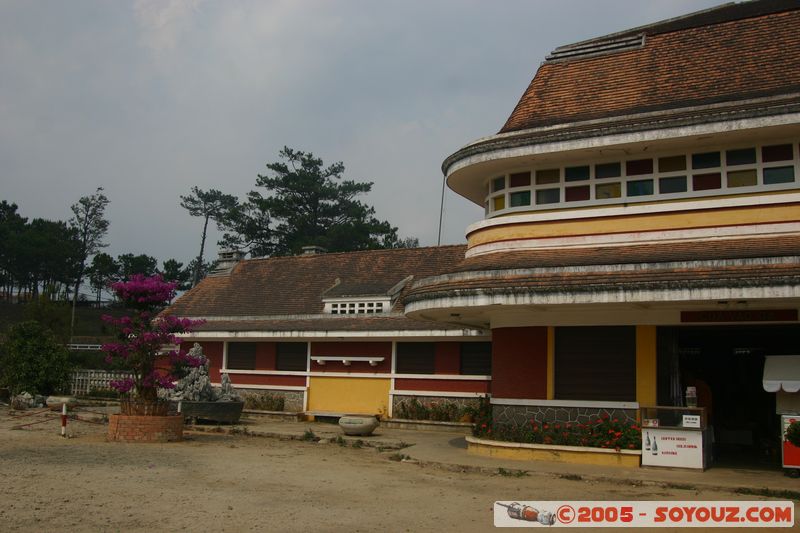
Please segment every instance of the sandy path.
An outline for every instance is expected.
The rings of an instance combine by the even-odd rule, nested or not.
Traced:
[[[334,445],[204,433],[191,435],[186,442],[161,445],[106,443],[104,437],[105,427],[73,423],[70,427],[76,438],[60,439],[57,421],[22,430],[9,430],[14,423],[4,411],[0,416],[0,531],[486,531],[492,528],[492,504],[494,500],[605,499],[731,499],[732,495],[609,484],[555,479],[533,475],[520,478],[448,471],[388,460],[392,452],[377,453],[374,449],[352,449]]]

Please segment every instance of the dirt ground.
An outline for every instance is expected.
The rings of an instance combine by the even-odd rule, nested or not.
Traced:
[[[42,418],[12,419],[7,409],[0,410],[0,531],[450,531],[486,531],[492,529],[494,500],[550,500],[554,499],[643,500],[743,499],[732,494],[642,486],[594,482],[533,474],[522,477],[470,472],[456,472],[389,459],[396,451],[379,452],[371,448],[356,449],[331,443],[310,443],[239,435],[233,436],[210,433],[187,434],[186,442],[166,444],[126,444],[105,442],[105,426],[74,422],[69,425],[73,438],[61,439],[57,419],[20,430],[11,429],[14,425]]]

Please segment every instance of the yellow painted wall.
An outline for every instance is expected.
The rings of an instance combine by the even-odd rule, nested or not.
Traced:
[[[610,453],[605,449],[587,448],[577,449],[573,447],[564,447],[540,445],[536,446],[507,446],[508,443],[493,441],[486,441],[476,442],[469,440],[467,453],[500,459],[507,459],[523,461],[544,461],[585,464],[603,466],[618,466],[635,468],[640,466],[641,457],[637,454]]]
[[[388,415],[389,392],[391,383],[391,379],[366,378],[331,377],[310,377],[308,392],[308,410],[350,414],[363,414],[372,415],[377,414]]]
[[[642,325],[636,327],[636,399],[639,404],[645,406],[656,405],[657,399],[657,355],[656,326]]]
[[[535,222],[497,226],[475,231],[468,235],[468,247],[506,240],[609,234],[636,231],[655,231],[689,229],[747,224],[775,223],[800,220],[800,208],[796,204],[770,206],[768,210],[760,206],[729,208],[696,212],[687,212],[635,215],[560,221]]]

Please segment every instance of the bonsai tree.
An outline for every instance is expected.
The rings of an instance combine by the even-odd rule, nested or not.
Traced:
[[[128,281],[113,283],[109,287],[127,307],[136,311],[133,315],[116,318],[104,314],[102,320],[117,331],[118,342],[103,345],[101,349],[106,353],[106,361],[110,363],[117,359],[123,361],[123,366],[130,371],[132,377],[112,382],[111,386],[121,393],[129,395],[126,410],[133,411],[125,414],[165,414],[166,403],[159,407],[159,389],[171,389],[183,370],[203,364],[203,359],[173,347],[179,346],[181,341],[177,334],[187,332],[194,326],[202,322],[173,316],[156,314],[175,296],[176,283],[165,282],[159,274],[148,277],[140,274],[131,276]]]

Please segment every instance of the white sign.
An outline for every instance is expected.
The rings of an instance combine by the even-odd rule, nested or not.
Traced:
[[[693,430],[685,431],[675,429],[657,428],[643,428],[642,451],[642,466],[649,466],[680,467],[703,469],[703,441],[702,432]]]
[[[689,428],[701,428],[701,417],[698,415],[685,415],[685,413],[682,417],[682,426]]]

